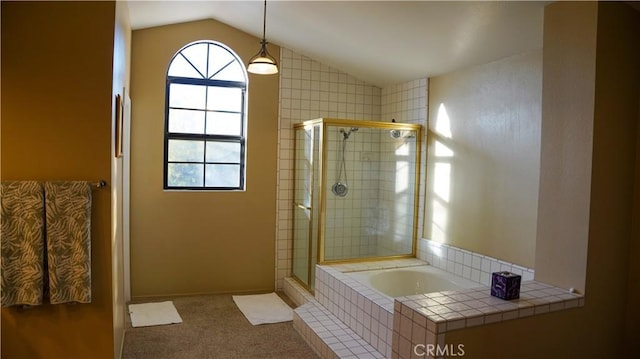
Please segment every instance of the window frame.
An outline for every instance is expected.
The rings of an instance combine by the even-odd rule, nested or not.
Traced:
[[[247,103],[248,76],[241,60],[230,48],[218,42],[209,40],[203,40],[187,44],[174,54],[169,63],[166,74],[165,103],[163,177],[163,189],[181,191],[245,191],[246,178],[246,155]],[[206,134],[207,115],[212,112],[225,113],[238,113],[234,111],[214,110],[206,108],[207,97],[205,97],[205,109],[177,107],[172,107],[170,103],[171,84],[203,86],[207,92],[209,87],[226,88],[235,88],[240,90],[241,101],[240,108],[241,126],[239,135]],[[201,44],[217,46],[226,51],[235,59],[223,67],[220,71],[235,62],[239,63],[243,71],[244,81],[217,80],[210,78],[195,78],[175,76],[170,76],[169,71],[174,60],[188,47]],[[169,132],[169,115],[170,109],[200,111],[205,113],[203,133],[185,133]],[[168,182],[169,172],[169,167],[171,163],[186,164],[198,164],[203,166],[202,186],[170,186]],[[204,142],[203,160],[199,162],[187,161],[169,161],[169,144],[171,140],[182,140]],[[206,186],[206,167],[211,164],[227,164],[238,165],[239,178],[238,186]],[[240,146],[239,163],[223,162],[207,162],[206,150],[208,142],[223,143],[238,143]],[[206,60],[209,64],[209,48],[208,46]],[[185,55],[184,57],[187,61],[195,68]]]

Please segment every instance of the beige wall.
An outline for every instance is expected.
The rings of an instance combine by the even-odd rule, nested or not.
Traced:
[[[115,2],[2,2],[2,79],[1,168],[2,180],[111,180],[112,97]],[[114,346],[112,284],[111,198],[109,189],[96,189],[93,194],[92,217],[92,303],[73,305],[44,305],[26,309],[12,307],[2,309],[2,358],[114,358]]]
[[[539,167],[541,113],[542,51],[540,50],[431,78],[429,82],[429,119],[427,171],[427,190],[423,237],[490,256],[527,267],[534,267]]]
[[[120,358],[124,342],[125,320],[125,288],[123,247],[125,244],[123,240],[126,229],[123,225],[125,221],[124,215],[125,211],[124,207],[125,203],[124,196],[125,191],[124,170],[124,158],[112,156],[112,174],[111,178],[112,202],[112,292],[113,307],[114,357]],[[113,54],[113,80],[112,97],[115,107],[115,96],[119,94],[124,101],[129,92],[129,74],[131,31],[129,20],[129,10],[126,2],[118,1],[115,7],[114,45]],[[115,153],[115,141],[111,141],[112,153]],[[129,120],[123,113],[122,120]],[[126,127],[127,123],[122,125]]]
[[[589,217],[592,163],[597,30],[597,3],[586,4],[576,3],[564,5],[549,6],[545,12],[543,114],[540,185],[538,220],[538,241],[536,251],[536,278],[566,288],[573,287],[584,292],[589,228]]]
[[[536,265],[536,279],[566,287],[585,281],[585,306],[581,308],[447,333],[447,343],[465,343],[466,358],[498,357],[538,358],[543,357],[608,358],[633,357],[637,350],[637,310],[627,307],[630,298],[637,298],[637,281],[632,292],[635,296],[627,297],[629,280],[637,275],[637,268],[638,252],[629,253],[629,247],[637,249],[637,212],[632,212],[633,190],[638,191],[637,162],[640,79],[640,14],[623,3],[555,3],[546,7],[545,13],[542,158]],[[625,330],[625,315],[631,316],[626,323],[635,323]],[[561,135],[551,130],[564,131]]]
[[[166,72],[171,57],[183,46],[193,41],[206,39],[222,42],[236,52],[245,64],[259,48],[259,39],[213,20],[193,22],[134,31],[132,36],[131,91],[132,106],[131,209],[131,276],[133,297],[203,293],[267,291],[274,289],[277,134],[278,124],[278,76],[249,75],[246,192],[209,192],[163,191],[163,143]],[[269,51],[277,55],[280,49],[274,46]]]

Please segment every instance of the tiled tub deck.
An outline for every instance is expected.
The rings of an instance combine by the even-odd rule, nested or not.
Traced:
[[[415,258],[398,260],[326,266],[317,266],[315,298],[290,277],[285,282],[285,293],[299,306],[294,312],[294,326],[322,358],[411,358],[412,349],[417,345],[445,345],[445,332],[582,306],[584,302],[583,297],[566,290],[535,281],[526,281],[522,283],[520,300],[505,301],[490,296],[488,286],[479,283],[477,288],[421,294],[404,297],[391,298],[357,281],[346,273],[355,271],[407,267],[427,264]]]
[[[527,281],[522,284],[519,299],[507,301],[491,296],[489,287],[485,286],[469,289],[439,292],[395,298],[394,309],[394,318],[392,345],[392,358],[398,358],[405,359],[412,358],[412,349],[417,345],[433,344],[445,347],[445,334],[450,331],[536,315],[584,306],[584,298],[580,295],[571,293],[566,290],[535,281]]]
[[[357,271],[426,265],[423,261],[415,259],[397,260],[325,266],[316,266],[316,284],[315,297],[312,296],[293,279],[287,277],[284,287],[285,293],[299,306],[294,313],[294,326],[320,355],[323,358],[390,358],[393,327],[393,299],[357,281],[345,273]],[[317,337],[322,338],[326,344],[319,343]],[[326,357],[322,352],[327,351]],[[352,337],[356,338],[355,343]]]

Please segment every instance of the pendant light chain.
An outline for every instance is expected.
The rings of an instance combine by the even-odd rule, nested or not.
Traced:
[[[266,10],[267,0],[264,1],[263,20],[263,36],[260,42],[261,46],[257,54],[253,56],[249,62],[247,69],[248,72],[256,74],[274,74],[278,73],[278,68],[277,63],[274,57],[270,55],[267,49],[266,32]]]
[[[263,35],[262,39],[266,44],[266,10],[267,0],[264,1],[263,19]]]

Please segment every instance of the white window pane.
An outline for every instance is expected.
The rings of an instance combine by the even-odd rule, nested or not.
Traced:
[[[238,81],[245,82],[244,70],[240,63],[236,61],[228,66],[213,77],[213,79],[220,80],[234,81]]]
[[[176,133],[185,133],[202,134],[205,126],[205,112],[203,111],[169,109],[169,132]]]
[[[242,132],[242,117],[240,113],[231,113],[209,112],[207,113],[206,134],[241,136]]]
[[[207,104],[207,110],[224,111],[231,111],[240,112],[242,107],[242,94],[241,89],[236,88],[216,87],[208,87]]]
[[[207,73],[207,50],[208,44],[204,43],[193,45],[186,48],[181,52],[193,65],[203,76]]]
[[[210,78],[215,74],[221,70],[224,66],[233,61],[237,61],[233,55],[226,50],[216,45],[211,44],[209,47],[209,73],[206,75]],[[217,75],[212,78],[215,79],[219,79]]]
[[[168,73],[169,76],[177,77],[200,78],[202,77],[195,69],[192,65],[188,63],[186,59],[180,54],[178,54],[171,63]]]
[[[168,160],[171,162],[202,162],[204,157],[204,141],[178,140],[169,140],[168,155]]]
[[[209,162],[240,163],[240,154],[241,152],[240,143],[230,142],[207,142],[207,148],[206,161]]]
[[[204,166],[201,164],[183,164],[169,163],[167,170],[167,185],[171,187],[203,187],[203,178]]]
[[[169,106],[174,107],[196,109],[205,109],[206,99],[206,94],[205,87],[203,86],[180,84],[170,84],[170,93]]]
[[[208,187],[239,187],[240,183],[240,165],[206,165],[206,180],[205,185]]]

